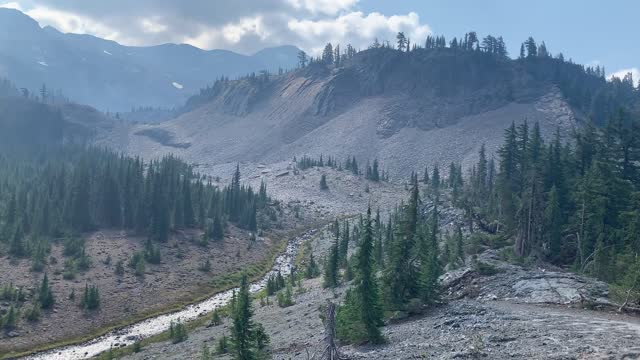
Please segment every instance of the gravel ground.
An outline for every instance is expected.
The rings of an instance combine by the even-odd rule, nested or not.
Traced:
[[[493,275],[482,275],[472,266],[448,272],[442,279],[446,303],[429,310],[424,314],[386,325],[382,330],[387,342],[379,346],[344,346],[339,350],[349,359],[560,359],[640,359],[640,318],[609,312],[582,309],[582,300],[607,297],[606,285],[598,281],[553,268],[519,266],[502,261],[495,250],[488,250],[478,255],[478,261],[490,264],[498,270]],[[334,291],[322,289],[321,278],[303,281],[304,292],[294,295],[295,305],[282,309],[275,305],[262,306],[255,301],[255,320],[263,324],[271,338],[271,352],[273,359],[293,359],[306,360],[322,350],[323,328],[318,309],[328,300],[339,301],[346,290],[345,285]],[[139,359],[198,359],[203,345],[214,346],[219,336],[230,333],[227,319],[224,325],[197,329],[189,334],[188,340],[179,344],[158,343],[150,345],[130,358]],[[310,243],[317,260],[324,256],[332,240],[331,234],[326,231]],[[459,215],[452,209],[443,212],[450,225],[459,221]]]

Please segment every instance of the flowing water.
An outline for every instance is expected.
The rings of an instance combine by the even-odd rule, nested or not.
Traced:
[[[179,311],[151,318],[122,328],[116,329],[104,335],[80,344],[61,347],[30,355],[27,359],[65,359],[73,360],[90,358],[110,349],[131,345],[137,341],[163,332],[169,329],[171,322],[193,320],[228,304],[236,288],[219,293],[203,301],[190,305]],[[289,274],[300,246],[318,231],[314,229],[290,240],[285,251],[277,257],[270,271],[261,279],[251,284],[250,289],[252,293],[265,288],[268,278],[279,271],[284,275]]]

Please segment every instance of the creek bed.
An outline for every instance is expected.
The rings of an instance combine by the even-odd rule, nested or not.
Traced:
[[[121,328],[115,329],[103,335],[82,343],[48,350],[30,355],[25,359],[43,360],[66,359],[71,360],[91,358],[111,349],[132,345],[137,341],[159,334],[169,329],[171,322],[179,321],[188,322],[224,306],[230,302],[233,292],[239,289],[235,288],[214,295],[200,302],[189,305],[178,311],[150,318]],[[251,283],[250,290],[253,294],[265,288],[268,278],[279,271],[284,275],[289,275],[300,246],[315,235],[318,230],[312,229],[296,237],[290,239],[284,252],[276,258],[270,271],[259,280]]]

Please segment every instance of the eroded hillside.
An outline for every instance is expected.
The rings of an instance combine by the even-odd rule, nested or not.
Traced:
[[[482,54],[461,54],[449,49],[413,51],[410,55],[389,49],[373,49],[359,53],[340,67],[328,67],[319,63],[281,76],[252,76],[236,81],[220,81],[208,90],[202,105],[164,124],[131,126],[108,135],[105,142],[131,153],[151,157],[173,152],[195,163],[210,165],[241,161],[270,163],[290,159],[294,156],[328,154],[341,159],[351,155],[363,161],[377,159],[394,174],[405,174],[428,165],[447,164],[452,161],[469,163],[483,142],[492,153],[502,139],[502,130],[513,122],[539,122],[545,136],[554,132],[558,128],[567,135],[585,116],[570,103],[553,76],[539,70],[545,65],[533,65]],[[558,66],[550,58],[548,66]]]

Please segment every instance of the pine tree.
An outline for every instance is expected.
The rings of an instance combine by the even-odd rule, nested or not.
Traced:
[[[420,248],[421,257],[420,266],[420,277],[419,282],[421,299],[427,304],[433,304],[438,298],[439,293],[438,282],[438,278],[441,273],[441,267],[439,261],[438,234],[439,229],[437,201],[436,200],[428,228],[421,231]]]
[[[255,359],[255,353],[252,341],[254,338],[254,324],[252,320],[253,313],[247,275],[243,274],[240,287],[233,308],[233,323],[231,340],[234,358],[238,360],[250,360]]]
[[[321,175],[320,184],[320,189],[323,190],[328,190],[329,188],[327,182],[326,175],[324,174]]]
[[[13,330],[16,326],[18,315],[18,311],[13,304],[11,304],[7,312],[1,322],[4,329],[9,330]]]
[[[385,270],[384,279],[387,302],[391,309],[402,309],[410,298],[417,295],[418,286],[417,281],[417,268],[415,267],[416,245],[416,237],[418,222],[419,190],[416,181],[413,185],[412,194],[408,203],[403,209],[397,231],[389,248],[389,256],[388,265]]]
[[[339,276],[339,234],[337,230],[334,242],[331,247],[326,262],[324,272],[324,288],[333,288],[338,286]]]
[[[434,167],[431,179],[431,190],[433,194],[437,195],[439,190],[441,181],[439,171],[439,169],[437,163]]]
[[[185,177],[183,181],[183,189],[182,193],[183,199],[183,219],[185,227],[193,227],[195,224],[195,217],[192,199],[191,192],[191,178]]]
[[[464,242],[464,238],[462,232],[462,228],[459,226],[456,227],[455,236],[455,250],[456,258],[464,264],[465,260]]]
[[[25,255],[26,251],[23,239],[24,235],[22,231],[22,228],[19,224],[16,228],[12,237],[9,249],[9,253],[17,257],[21,257]]]
[[[306,266],[305,271],[305,278],[309,279],[317,277],[319,272],[317,263],[316,262],[314,258],[313,252],[311,252],[309,256],[309,260]]]
[[[558,198],[557,189],[554,184],[549,193],[547,206],[545,212],[545,216],[547,232],[547,245],[549,250],[548,257],[552,262],[559,258],[561,247],[561,222],[560,206]]]
[[[358,275],[356,281],[356,291],[360,298],[360,308],[362,321],[366,329],[368,342],[377,343],[382,342],[382,336],[379,327],[383,325],[382,312],[380,307],[377,280],[376,279],[373,255],[373,230],[371,222],[371,211],[369,207],[364,229],[364,236],[360,246],[357,261]]]
[[[81,305],[84,309],[91,310],[96,309],[100,307],[100,296],[99,291],[97,285],[90,286],[87,284],[85,284],[85,288],[82,301],[81,300]]]
[[[333,48],[331,43],[327,43],[323,51],[322,55],[322,59],[323,63],[329,65],[334,63],[334,57]]]
[[[374,256],[377,267],[380,270],[384,268],[384,254],[385,248],[384,250],[383,240],[384,226],[383,226],[380,214],[380,209],[378,208],[376,213],[375,226],[375,235]]]
[[[50,287],[49,286],[48,275],[45,273],[40,287],[38,299],[39,299],[40,305],[43,309],[49,309],[53,306],[54,302],[54,298]]]
[[[349,245],[350,237],[349,232],[350,234],[350,228],[348,220],[344,220],[342,235],[340,238],[339,225],[337,218],[335,223],[336,231],[336,237],[340,239],[339,244],[339,266],[343,268],[347,266],[348,254]]]

